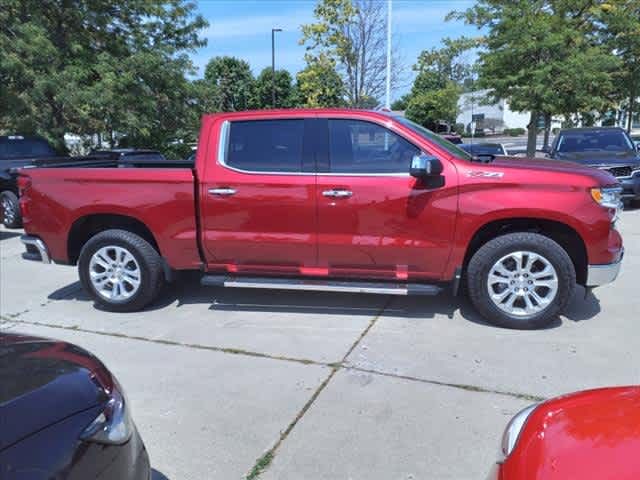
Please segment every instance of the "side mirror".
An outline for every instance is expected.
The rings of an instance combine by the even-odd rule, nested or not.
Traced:
[[[410,169],[410,175],[416,178],[438,177],[442,174],[443,166],[439,159],[435,157],[421,154],[423,155],[417,155],[412,158]]]

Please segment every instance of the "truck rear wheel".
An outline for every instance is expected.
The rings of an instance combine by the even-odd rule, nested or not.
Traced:
[[[4,225],[8,228],[19,228],[22,224],[18,196],[11,191],[7,190],[0,193],[0,206],[2,209],[2,216]]]
[[[105,230],[91,238],[82,248],[78,263],[78,267],[81,284],[99,306],[109,311],[126,312],[141,310],[155,299],[161,290],[164,280],[161,257],[151,244],[136,234],[123,230]]]
[[[539,234],[522,232],[503,235],[487,242],[473,256],[468,266],[467,275],[468,292],[472,302],[481,315],[491,323],[502,327],[516,329],[530,329],[541,328],[554,321],[566,307],[574,292],[576,279],[575,268],[567,252],[557,243],[551,239]]]

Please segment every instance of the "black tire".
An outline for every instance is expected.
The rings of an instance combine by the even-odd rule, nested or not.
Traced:
[[[19,228],[22,226],[22,222],[18,197],[14,192],[8,190],[0,193],[0,207],[2,210],[3,223],[8,228]]]
[[[144,239],[137,235],[128,231],[112,229],[101,232],[90,239],[82,248],[78,263],[78,268],[81,284],[94,300],[97,306],[107,311],[120,312],[129,312],[141,310],[157,298],[164,285],[164,274],[162,264],[162,259],[153,246]],[[95,253],[104,247],[112,246],[125,248],[134,258],[139,267],[140,277],[140,284],[137,290],[127,299],[115,301],[108,299],[101,295],[92,282],[90,276],[91,260]]]
[[[467,271],[467,285],[469,297],[477,310],[488,322],[501,327],[513,329],[535,329],[545,327],[558,318],[559,314],[563,312],[574,293],[576,281],[575,267],[567,252],[557,243],[551,239],[539,234],[522,232],[508,234],[492,239],[485,244],[474,254],[469,263]],[[497,306],[491,298],[489,292],[489,274],[494,265],[501,259],[511,253],[520,251],[527,251],[540,255],[555,268],[558,282],[555,298],[541,311],[528,315],[514,315],[506,312]]]

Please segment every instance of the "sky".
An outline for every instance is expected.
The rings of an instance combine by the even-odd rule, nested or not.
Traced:
[[[300,24],[314,22],[313,12],[316,0],[201,0],[197,2],[198,11],[209,23],[209,27],[202,32],[202,36],[207,39],[207,46],[200,49],[191,57],[199,72],[198,76],[202,76],[207,62],[215,56],[227,55],[241,58],[248,61],[256,75],[265,67],[271,66],[271,28],[282,28],[282,32],[275,33],[276,69],[286,68],[293,76],[305,66],[304,57],[305,48],[297,43],[301,37]],[[446,37],[473,36],[478,34],[477,29],[458,21],[445,22],[444,18],[451,10],[463,10],[473,5],[474,0],[392,0],[392,31],[403,63],[406,67],[407,74],[401,83],[392,93],[392,99],[397,99],[410,89],[413,78],[411,68],[422,50],[439,46],[442,39]]]

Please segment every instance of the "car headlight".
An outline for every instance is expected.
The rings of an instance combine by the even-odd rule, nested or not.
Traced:
[[[503,458],[508,457],[514,449],[517,443],[520,433],[524,427],[528,418],[538,405],[539,404],[534,404],[522,410],[513,417],[508,424],[503,434],[501,447]]]
[[[591,188],[591,195],[594,201],[603,207],[607,208],[618,209],[622,206],[622,187],[601,187],[599,188]]]
[[[133,425],[127,405],[127,401],[120,386],[114,381],[114,387],[111,392],[110,397],[104,409],[83,432],[81,435],[82,440],[106,444],[119,445],[127,442],[131,437],[133,430]]]

